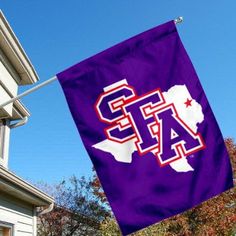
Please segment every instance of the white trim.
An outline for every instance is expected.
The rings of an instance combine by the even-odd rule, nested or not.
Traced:
[[[33,236],[37,236],[37,211],[36,206],[33,211]]]
[[[6,168],[8,168],[8,163],[9,145],[10,134],[9,121],[7,120],[3,123],[4,122],[0,121],[0,146],[0,165],[2,165]]]
[[[13,227],[11,227],[12,231],[12,236],[17,236],[16,234],[17,230],[16,229],[17,221],[15,219],[4,216],[5,215],[0,212],[0,223],[3,222],[3,225],[5,223],[7,227],[8,224]]]
[[[14,188],[15,194],[18,190],[18,192],[26,194],[31,196],[31,198],[35,199],[35,202],[37,199],[37,202],[40,201],[42,205],[49,205],[52,203],[54,203],[54,199],[40,190],[35,187],[14,174],[5,168],[4,168],[0,166],[0,183],[2,183],[3,184],[12,191]],[[9,182],[8,183],[8,185],[5,185],[4,182],[5,181]],[[13,192],[10,193],[14,194],[13,193]]]
[[[37,74],[34,68],[17,38],[6,19],[3,14],[1,10],[0,11],[0,46],[9,60],[10,61],[21,78],[21,84],[31,84],[37,82],[39,79]]]

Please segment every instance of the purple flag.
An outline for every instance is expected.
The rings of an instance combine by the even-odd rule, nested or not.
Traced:
[[[81,62],[57,75],[65,94],[71,112],[84,144],[93,163],[107,197],[123,234],[125,235],[182,212],[222,192],[227,190],[233,186],[231,166],[221,133],[192,64],[181,42],[174,22],[171,21],[138,35]]]

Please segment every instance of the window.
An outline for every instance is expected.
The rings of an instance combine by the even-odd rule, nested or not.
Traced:
[[[12,236],[13,235],[12,232],[12,226],[11,225],[5,224],[0,222],[0,236]]]
[[[4,227],[0,227],[0,236],[10,236],[10,232],[11,234],[10,229]]]

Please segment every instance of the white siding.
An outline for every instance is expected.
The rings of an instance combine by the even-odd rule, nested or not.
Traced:
[[[14,199],[4,194],[0,194],[0,221],[15,225],[14,226],[14,236],[34,236],[36,235],[34,230],[35,226],[34,215],[34,210],[32,206],[20,201],[21,200]]]
[[[0,91],[1,103],[8,101],[12,96],[16,96],[17,94],[18,86],[16,82],[5,66],[5,64],[4,66],[1,60],[0,63]],[[1,109],[3,109],[10,117],[12,114],[12,104],[10,104]],[[1,54],[1,50],[0,52]]]

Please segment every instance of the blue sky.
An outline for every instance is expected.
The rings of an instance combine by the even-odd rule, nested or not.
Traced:
[[[235,125],[236,115],[236,23],[235,11],[236,7],[236,0],[222,1],[194,1],[180,0],[176,1],[140,0],[121,0],[117,1],[105,0],[76,0],[60,1],[50,0],[33,1],[1,0],[0,7],[32,62],[40,78],[41,82],[72,65],[134,35],[179,16],[184,16],[184,23],[178,26],[179,33],[197,72],[222,132],[224,137],[231,137],[236,138],[236,129]],[[82,145],[74,123],[69,111],[63,93],[57,81],[21,100],[31,112],[31,116],[27,125],[12,130],[10,149],[10,169],[25,179],[35,182],[40,180],[51,183],[57,182],[74,174],[78,176],[90,176],[92,172],[92,166],[88,156]],[[26,86],[20,89],[21,93],[32,86]]]

